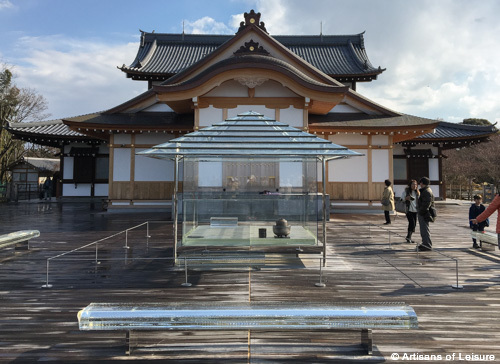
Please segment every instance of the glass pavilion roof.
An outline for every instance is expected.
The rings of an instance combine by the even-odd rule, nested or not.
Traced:
[[[185,135],[136,154],[163,159],[173,159],[177,156],[208,157],[226,156],[235,157],[316,157],[328,160],[362,155],[347,148],[270,118],[264,116],[258,112],[249,111],[227,120]]]

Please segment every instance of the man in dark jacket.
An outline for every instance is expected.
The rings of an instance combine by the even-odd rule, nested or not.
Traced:
[[[417,210],[418,208],[418,219],[419,223],[422,242],[417,248],[418,251],[432,251],[432,244],[430,231],[429,226],[429,222],[434,222],[434,218],[429,211],[432,207],[434,210],[434,196],[432,191],[430,187],[429,188],[430,181],[428,177],[422,177],[419,182],[420,186],[420,195],[418,199]]]

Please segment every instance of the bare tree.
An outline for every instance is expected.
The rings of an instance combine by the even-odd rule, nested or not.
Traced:
[[[10,123],[34,121],[38,121],[49,116],[43,112],[47,109],[47,104],[43,96],[37,94],[34,90],[27,88],[18,88],[13,83],[13,74],[6,66],[2,64],[0,74],[0,182],[5,182],[7,178],[7,167],[23,156],[24,150],[24,142],[13,139],[11,134],[4,128]]]
[[[498,184],[500,180],[500,135],[497,134],[491,137],[491,141],[482,143],[469,147],[456,150],[449,150],[445,153],[447,156],[443,163],[443,171],[445,178],[447,184],[462,185],[470,185],[472,182],[477,183],[485,183]]]

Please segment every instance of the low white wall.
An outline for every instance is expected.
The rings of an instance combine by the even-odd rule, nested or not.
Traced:
[[[105,197],[109,195],[109,186],[106,182],[106,184],[95,184],[94,189],[94,195],[96,196],[100,196]]]
[[[79,184],[63,184],[63,196],[75,197],[77,196],[82,197],[86,197],[91,196],[91,184],[88,184],[83,183]],[[105,196],[106,194],[107,196],[107,190],[106,192]]]

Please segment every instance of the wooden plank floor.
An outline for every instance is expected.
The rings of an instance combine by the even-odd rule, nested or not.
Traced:
[[[413,244],[403,243],[407,219],[399,216],[389,228],[383,225],[383,214],[333,214],[328,226],[328,265],[321,271],[324,288],[314,286],[320,279],[320,256],[311,254],[283,259],[275,255],[266,255],[266,266],[261,269],[188,270],[188,280],[193,287],[180,287],[185,280],[184,270],[172,266],[172,229],[170,223],[151,224],[148,244],[144,227],[128,233],[126,250],[124,233],[98,245],[97,264],[94,246],[49,262],[49,289],[41,289],[47,278],[47,259],[147,221],[169,219],[167,214],[105,213],[89,203],[53,203],[4,204],[0,206],[0,234],[25,229],[39,229],[41,237],[33,240],[30,251],[14,252],[13,248],[0,251],[0,362],[22,363],[40,361],[66,362],[173,360],[184,363],[272,363],[330,363],[344,361],[391,362],[391,354],[441,355],[444,361],[446,355],[493,355],[500,359],[500,252],[474,251],[467,226],[468,205],[439,204],[439,220],[431,226],[435,251],[416,255]],[[131,358],[124,355],[124,334],[115,332],[79,332],[76,315],[79,310],[92,302],[156,302],[367,302],[404,302],[415,308],[421,329],[409,331],[374,330],[375,351],[371,357],[364,354],[359,344],[359,333],[311,332],[215,332],[142,333],[137,339],[138,346]],[[457,283],[456,268],[457,260],[460,290],[450,287]]]

